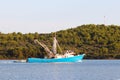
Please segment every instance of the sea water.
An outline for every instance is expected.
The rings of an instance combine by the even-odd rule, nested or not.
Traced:
[[[120,60],[83,60],[82,62],[76,63],[14,63],[14,60],[0,60],[0,80],[120,80]]]

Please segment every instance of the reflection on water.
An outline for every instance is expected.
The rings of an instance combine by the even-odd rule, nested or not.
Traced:
[[[13,64],[14,60],[1,60],[0,63],[0,80],[49,80],[47,79],[52,80],[120,80],[120,60],[83,60],[83,62],[77,63],[14,63]]]

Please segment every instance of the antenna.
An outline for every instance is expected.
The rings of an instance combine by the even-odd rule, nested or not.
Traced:
[[[106,24],[105,20],[106,16],[104,16],[104,25],[106,25]]]

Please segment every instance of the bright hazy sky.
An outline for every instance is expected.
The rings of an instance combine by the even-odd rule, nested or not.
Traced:
[[[27,33],[31,32],[32,33],[36,32],[41,33],[45,33],[52,32],[60,30],[78,26],[84,24],[104,24],[105,21],[105,24],[111,24],[120,25],[120,0],[0,0],[0,32],[5,33],[18,32]],[[105,19],[104,17],[105,15]]]

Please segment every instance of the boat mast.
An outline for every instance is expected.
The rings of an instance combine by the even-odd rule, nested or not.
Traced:
[[[55,32],[55,37],[53,39],[53,53],[56,54],[57,52],[57,42],[56,38],[56,34]]]
[[[57,45],[59,49],[62,54],[62,49],[61,49],[59,44],[58,43],[57,39],[56,38],[56,34],[55,32],[55,37],[53,39],[53,53],[56,54],[57,54]]]

